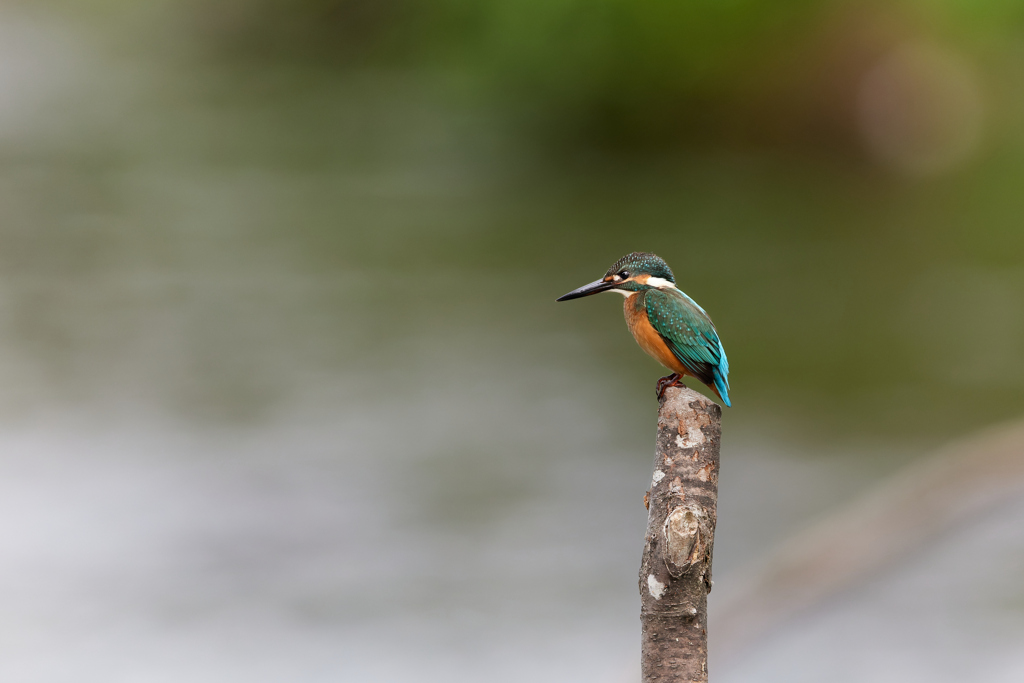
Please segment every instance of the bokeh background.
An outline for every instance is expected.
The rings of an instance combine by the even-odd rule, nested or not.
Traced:
[[[554,297],[596,278],[626,251],[653,250],[670,261],[681,287],[711,312],[731,358],[734,407],[724,414],[720,511],[710,620],[713,681],[1024,681],[1024,467],[999,469],[1000,489],[957,476],[938,499],[972,500],[969,512],[935,513],[893,553],[727,646],[715,633],[744,627],[743,586],[759,585],[782,549],[829,535],[829,522],[929,470],[944,444],[1024,415],[1024,4],[1002,0],[689,0],[9,0],[0,5],[0,620],[0,678],[6,681],[638,682],[639,651],[637,581],[657,408],[652,387],[662,370],[635,347],[612,296],[556,305]],[[886,523],[863,530],[885,542]]]

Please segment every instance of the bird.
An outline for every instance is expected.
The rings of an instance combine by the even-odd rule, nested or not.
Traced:
[[[639,345],[647,354],[672,371],[670,375],[660,378],[657,383],[657,394],[659,401],[668,387],[684,386],[683,377],[693,376],[714,392],[725,405],[731,407],[728,378],[729,366],[725,351],[714,324],[704,309],[676,286],[675,276],[666,262],[654,253],[632,252],[615,262],[602,278],[565,294],[556,300],[560,302],[589,296],[603,292],[615,292],[624,295],[624,314],[628,328]]]

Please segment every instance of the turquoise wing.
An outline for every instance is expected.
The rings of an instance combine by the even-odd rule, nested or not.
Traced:
[[[728,376],[729,369],[726,354],[713,324],[709,317],[690,297],[678,290],[651,289],[645,292],[645,302],[649,321],[658,333],[665,339],[674,355],[696,378],[717,391],[726,406],[730,406]]]

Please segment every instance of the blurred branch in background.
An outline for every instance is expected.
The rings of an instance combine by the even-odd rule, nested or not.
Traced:
[[[1024,498],[1024,423],[1017,423],[959,440],[932,457],[919,460],[845,508],[834,513],[786,543],[742,577],[738,575],[717,592],[720,602],[711,620],[715,648],[722,648],[725,657],[750,645],[752,641],[784,628],[791,619],[825,603],[840,593],[867,580],[905,558],[921,555],[922,546],[983,520],[984,514],[1010,501]],[[971,560],[967,557],[960,571],[965,582],[972,582]]]

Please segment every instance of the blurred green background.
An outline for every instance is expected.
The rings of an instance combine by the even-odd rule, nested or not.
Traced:
[[[405,340],[402,362],[390,362],[395,382],[417,355],[417,325],[461,325],[506,339],[564,336],[565,363],[641,400],[657,370],[636,352],[608,302],[554,307],[551,298],[595,276],[627,250],[655,250],[676,267],[681,286],[712,312],[733,361],[738,406],[729,420],[791,420],[799,432],[874,432],[933,439],[1018,415],[1024,405],[1024,232],[1019,228],[1024,172],[1023,9],[1009,2],[626,2],[291,1],[121,2],[47,2],[49,15],[88,29],[93,48],[120,72],[103,85],[79,88],[71,115],[36,123],[45,141],[18,139],[3,148],[6,184],[18,206],[2,236],[9,279],[26,267],[73,287],[82,315],[136,317],[128,300],[115,312],[90,282],[128,264],[173,268],[175,258],[252,274],[275,264],[338,280],[345,302],[305,302],[319,333],[299,335],[317,363],[338,367],[381,349],[372,339]],[[198,320],[195,332],[224,339],[195,341],[211,371],[160,399],[191,406],[207,398],[225,410],[259,413],[284,391],[268,369],[295,355],[290,345],[237,339]],[[116,366],[125,356],[100,343],[82,345],[27,292],[25,341],[56,355],[70,375],[103,356]],[[216,193],[203,176],[214,176],[231,187]]]
[[[724,416],[722,492],[716,580],[745,567],[785,537],[931,447],[1024,413],[1024,4],[999,0],[852,2],[817,0],[477,0],[13,0],[0,6],[0,416],[10,509],[0,535],[14,543],[4,566],[12,601],[37,597],[7,622],[38,649],[6,650],[6,675],[70,681],[94,664],[98,680],[275,680],[302,661],[305,680],[478,680],[498,662],[518,662],[494,680],[635,680],[635,590],[660,367],[641,353],[625,329],[617,296],[556,305],[554,298],[593,279],[629,250],[655,251],[674,267],[680,287],[711,313],[730,358],[733,406]],[[389,657],[395,633],[423,639],[408,661]],[[570,540],[551,521],[595,505]],[[48,652],[71,643],[70,674],[51,673]],[[952,657],[940,638],[921,647]],[[826,668],[846,665],[815,647]],[[774,680],[750,663],[751,680]]]

